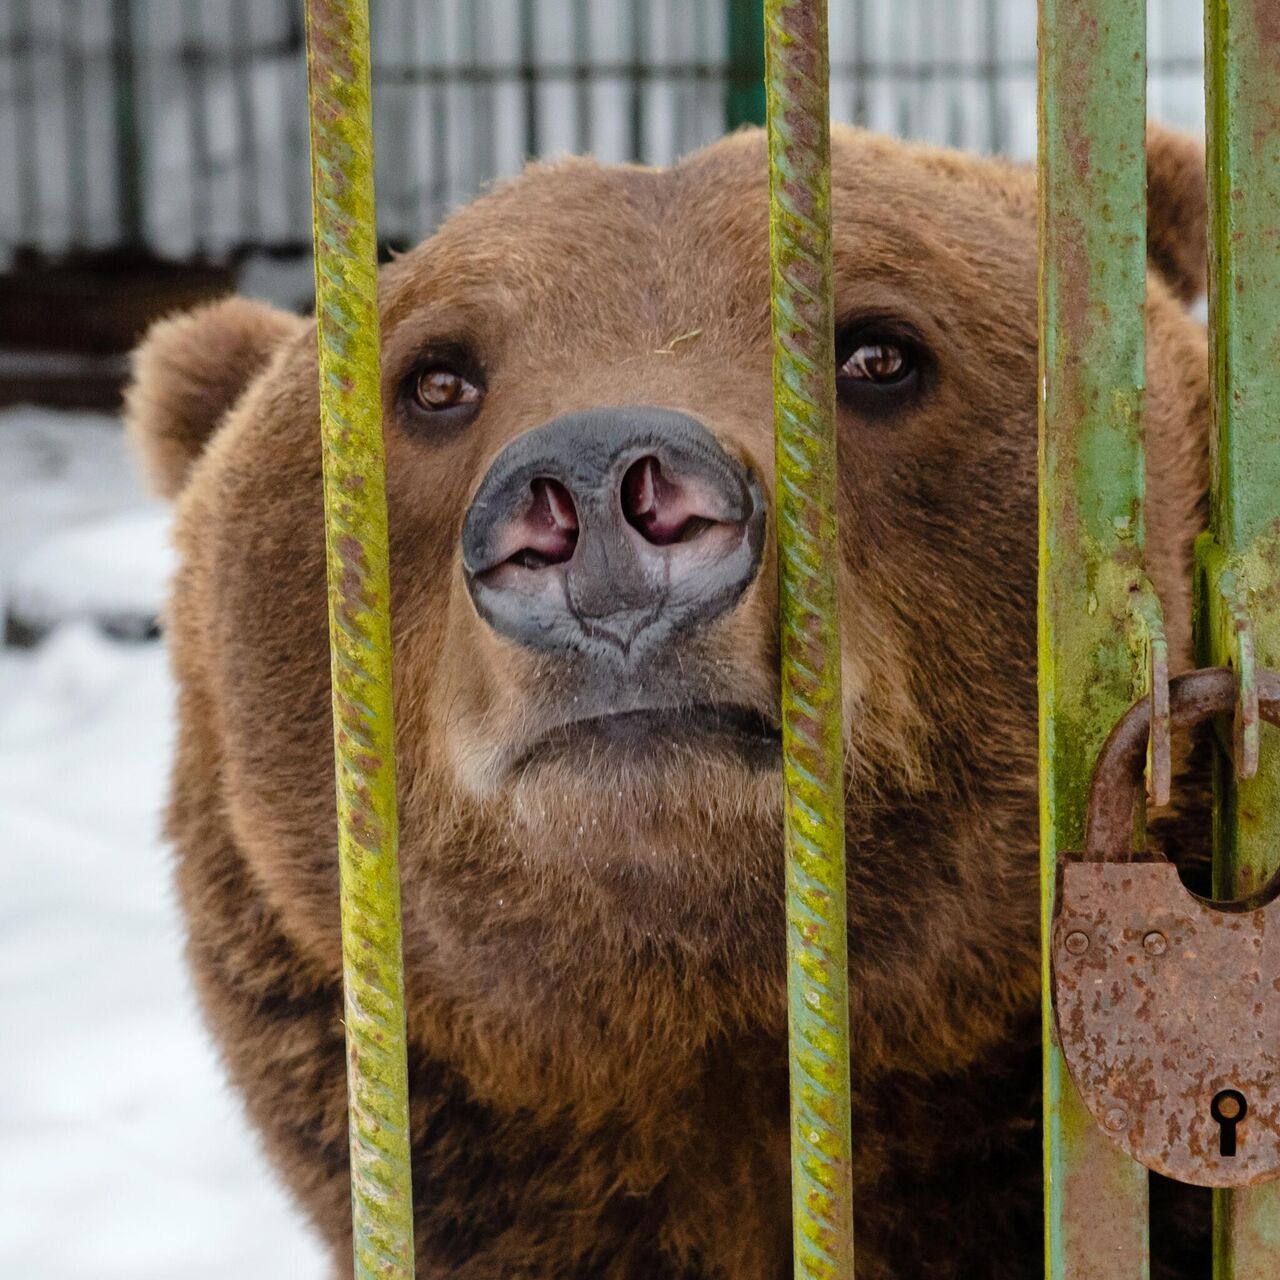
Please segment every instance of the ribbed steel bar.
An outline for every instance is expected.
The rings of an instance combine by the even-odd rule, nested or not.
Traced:
[[[1199,542],[1199,649],[1203,664],[1232,664],[1240,690],[1238,705],[1256,709],[1255,668],[1280,666],[1280,314],[1280,22],[1280,8],[1263,0],[1206,0],[1206,72],[1210,215],[1210,317],[1214,420],[1210,532]],[[1238,720],[1233,753],[1219,752],[1215,769],[1215,892],[1224,897],[1241,896],[1264,886],[1277,864],[1280,848],[1280,741],[1254,714]],[[1218,1280],[1260,1280],[1280,1274],[1280,1183],[1244,1191],[1215,1193],[1215,1275]]]
[[[1047,1280],[1144,1280],[1148,1273],[1147,1174],[1097,1128],[1070,1080],[1055,1031],[1048,951],[1060,851],[1082,848],[1087,788],[1098,749],[1140,688],[1135,639],[1146,634],[1149,649],[1158,629],[1154,600],[1141,575],[1143,472],[1142,419],[1145,377],[1145,0],[1040,0],[1040,252],[1040,569],[1039,608],[1041,836],[1044,961],[1044,1077],[1046,1265]],[[1148,617],[1135,616],[1134,599],[1146,602]]]
[[[843,754],[837,581],[838,562],[827,22],[826,0],[767,0],[766,27],[777,495],[776,510],[780,593],[790,1047],[794,1275],[805,1280],[851,1280],[853,1275]]]
[[[345,993],[353,1230],[356,1277],[411,1280],[414,1274],[410,1155],[392,696],[387,522],[384,478],[367,0],[306,0],[320,389]]]

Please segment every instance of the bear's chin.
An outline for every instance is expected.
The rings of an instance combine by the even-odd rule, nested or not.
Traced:
[[[650,739],[635,740],[626,726],[593,726],[570,742],[550,746],[512,775],[505,788],[506,809],[516,842],[545,859],[565,859],[599,868],[603,861],[619,860],[661,876],[664,871],[684,879],[696,863],[709,858],[726,873],[744,856],[753,857],[756,846],[779,838],[781,818],[780,762],[775,746],[716,737],[704,740],[667,738],[659,747]]]

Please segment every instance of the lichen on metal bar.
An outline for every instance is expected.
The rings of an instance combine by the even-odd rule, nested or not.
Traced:
[[[776,513],[780,594],[790,1046],[794,1274],[807,1280],[853,1280],[844,799],[838,597],[838,562],[827,25],[825,0],[767,0],[766,26],[776,457]]]
[[[1141,0],[1040,0],[1040,357],[1041,361],[1039,662],[1040,666],[1042,916],[1044,991],[1046,1276],[1051,1280],[1090,1276],[1142,1280],[1147,1276],[1147,1172],[1112,1145],[1095,1123],[1067,1075],[1052,1011],[1049,951],[1059,854],[1081,846],[1089,778],[1096,752],[1134,697],[1139,651],[1159,638],[1158,615],[1142,581],[1143,497],[1142,421],[1145,372],[1145,3]]]
[[[351,1196],[356,1277],[412,1280],[414,1269],[404,994],[398,865],[387,521],[384,483],[367,0],[306,0],[320,393],[336,780],[350,1130]]]
[[[1211,435],[1212,479],[1210,531],[1198,541],[1197,646],[1201,665],[1230,664],[1238,684],[1236,724],[1215,759],[1214,894],[1225,898],[1246,895],[1266,884],[1280,859],[1280,733],[1259,727],[1258,690],[1259,669],[1280,667],[1280,363],[1280,143],[1280,8],[1271,0],[1206,0],[1206,110],[1209,192],[1209,303],[1214,429]],[[1214,1273],[1217,1280],[1260,1280],[1280,1272],[1280,1183],[1243,1191],[1215,1193]]]

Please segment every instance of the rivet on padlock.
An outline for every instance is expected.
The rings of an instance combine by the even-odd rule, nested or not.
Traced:
[[[1076,1087],[1100,1127],[1130,1155],[1148,1167],[1177,1180],[1207,1186],[1251,1186],[1280,1176],[1280,904],[1275,901],[1278,878],[1261,894],[1239,903],[1209,903],[1186,891],[1174,866],[1162,857],[1131,852],[1132,821],[1140,798],[1150,709],[1144,698],[1120,720],[1098,757],[1089,798],[1085,853],[1063,859],[1052,941],[1054,998],[1060,1042]],[[1230,669],[1220,668],[1181,675],[1170,683],[1171,725],[1183,729],[1233,708],[1236,682]],[[1259,707],[1264,720],[1280,724],[1280,674],[1258,675]]]

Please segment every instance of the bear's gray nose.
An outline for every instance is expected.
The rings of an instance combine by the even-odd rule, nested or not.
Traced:
[[[764,542],[765,502],[752,471],[730,457],[705,428],[688,415],[654,407],[625,407],[568,414],[517,438],[498,456],[479,487],[465,520],[461,539],[466,583],[479,613],[499,634],[539,650],[581,652],[627,662],[676,634],[707,625],[733,605],[757,574]]]

